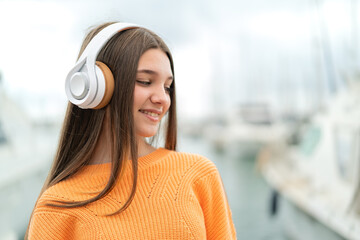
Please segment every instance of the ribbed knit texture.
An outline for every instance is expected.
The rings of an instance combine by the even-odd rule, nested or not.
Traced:
[[[106,185],[110,171],[111,163],[85,166],[78,174],[51,187],[42,194],[34,211],[29,230],[29,239],[112,239],[221,239],[236,239],[235,229],[232,220],[231,213],[225,194],[220,176],[214,164],[207,159],[199,155],[175,152],[160,148],[148,155],[139,158],[138,186],[134,199],[130,205],[124,212],[111,216],[104,216],[118,210],[127,199],[132,186],[132,176],[130,163],[126,165],[124,174],[110,193],[105,197],[84,207],[72,208],[57,208],[44,205],[54,200],[76,201],[88,199],[92,197]]]

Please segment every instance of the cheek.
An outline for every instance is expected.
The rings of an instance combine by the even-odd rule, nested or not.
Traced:
[[[134,107],[136,107],[142,103],[144,96],[144,92],[143,94],[142,89],[136,86],[135,85],[134,93],[134,97],[133,95],[134,101]]]
[[[164,103],[164,108],[166,109],[166,113],[167,112],[171,105],[171,99],[169,95],[166,103],[165,105]]]

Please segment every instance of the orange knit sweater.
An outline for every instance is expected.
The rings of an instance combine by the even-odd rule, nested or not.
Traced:
[[[78,201],[90,198],[105,186],[110,172],[110,164],[89,165],[72,177],[52,186],[43,193],[35,207],[29,230],[29,239],[112,239],[227,239],[236,239],[235,229],[232,220],[231,214],[220,176],[214,164],[207,159],[199,155],[175,152],[161,148],[139,159],[138,184],[135,196],[131,204],[124,212],[111,216],[105,216],[118,210],[128,198],[132,183],[131,166],[127,165],[124,174],[109,194],[105,197],[84,207],[72,208],[56,208],[43,205],[54,200]]]

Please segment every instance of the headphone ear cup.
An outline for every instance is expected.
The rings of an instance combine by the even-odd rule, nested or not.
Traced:
[[[100,103],[95,107],[92,109],[100,109],[106,106],[110,101],[112,97],[114,90],[114,79],[113,75],[111,71],[107,65],[99,61],[96,61],[96,65],[101,71],[104,77],[105,81],[105,90],[104,95]]]

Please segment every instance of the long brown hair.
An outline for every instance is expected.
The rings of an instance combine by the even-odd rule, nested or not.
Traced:
[[[139,59],[145,51],[155,48],[160,49],[166,53],[169,59],[173,76],[174,72],[173,60],[170,51],[161,38],[154,33],[144,28],[137,28],[123,31],[118,33],[108,41],[98,54],[97,60],[106,64],[113,73],[115,82],[114,94],[108,106],[110,115],[111,140],[111,173],[107,184],[101,192],[92,198],[83,201],[71,202],[58,201],[59,204],[47,204],[49,205],[67,208],[80,207],[101,199],[112,190],[124,165],[125,159],[131,158],[133,174],[133,183],[131,192],[128,199],[120,209],[113,214],[122,212],[129,206],[135,194],[137,182],[137,146],[134,128],[133,111],[133,95]],[[89,163],[100,135],[105,117],[106,108],[96,110],[82,109],[73,104],[69,103],[67,109],[54,162],[42,189],[40,195],[48,188],[76,174],[81,168]],[[176,149],[177,126],[176,115],[175,81],[173,81],[170,94],[171,104],[167,114],[167,121],[165,129],[165,148],[172,150]],[[79,57],[92,38],[104,28],[113,23],[109,22],[94,28],[88,33],[83,42],[79,55]]]

